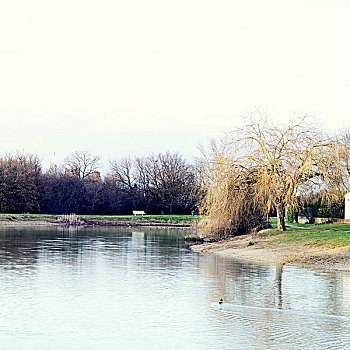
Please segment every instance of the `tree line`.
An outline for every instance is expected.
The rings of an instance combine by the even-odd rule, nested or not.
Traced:
[[[274,125],[264,116],[247,119],[239,126],[202,148],[202,157],[191,164],[178,152],[151,154],[140,157],[126,157],[110,162],[108,175],[102,177],[99,172],[100,158],[88,152],[75,152],[60,164],[51,165],[49,169],[43,170],[39,156],[21,153],[9,154],[0,157],[0,212],[14,213],[93,214],[131,214],[133,210],[143,210],[149,214],[189,214],[195,212],[203,215],[202,227],[205,232],[221,236],[241,234],[255,228],[261,228],[269,215],[277,215],[278,230],[285,230],[285,214],[287,208],[290,218],[297,217],[297,211],[304,211],[307,215],[310,205],[324,213],[335,208],[339,214],[344,206],[343,195],[350,190],[350,132],[343,129],[332,135],[321,130],[306,117],[295,120],[286,125]]]
[[[66,213],[87,214],[131,214],[133,210],[144,210],[149,214],[189,214],[195,210],[201,192],[197,188],[197,174],[194,166],[184,159],[180,153],[174,152],[151,154],[142,157],[124,158],[110,162],[109,172],[106,176],[102,177],[99,170],[101,158],[88,152],[77,151],[64,160],[63,164],[52,165],[46,170],[42,169],[41,162],[38,156],[24,153],[7,154],[0,157],[0,213],[31,213],[62,214]]]

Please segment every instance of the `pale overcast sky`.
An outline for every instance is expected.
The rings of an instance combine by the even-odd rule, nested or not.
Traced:
[[[44,165],[61,161],[76,150],[87,150],[102,157],[104,161],[126,155],[140,155],[150,152],[178,150],[188,159],[198,154],[197,145],[231,128],[257,108],[278,120],[286,120],[295,115],[312,114],[328,129],[349,126],[350,104],[350,2],[346,0],[263,0],[94,0],[2,0],[0,15],[0,118],[1,126],[0,153],[18,150],[38,154],[44,161]]]

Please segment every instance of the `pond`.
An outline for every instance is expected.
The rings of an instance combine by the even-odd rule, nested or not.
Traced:
[[[350,274],[318,271],[288,266],[252,264],[191,252],[182,239],[189,231],[94,228],[45,228],[15,227],[0,229],[0,348],[8,350],[73,349],[224,349],[350,349]],[[224,304],[219,306],[220,297],[224,299]]]

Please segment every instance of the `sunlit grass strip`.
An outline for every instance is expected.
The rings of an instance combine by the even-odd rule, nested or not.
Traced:
[[[132,215],[116,215],[112,216],[96,215],[80,215],[77,217],[81,218],[89,220],[89,219],[104,220],[134,220],[132,219],[151,221],[151,220],[160,221],[189,221],[196,220],[200,219],[200,216],[196,215],[195,216],[187,215],[136,215],[138,216]]]
[[[324,230],[339,230],[346,231],[350,230],[350,224],[348,223],[333,223],[313,224],[307,224],[293,223],[292,226],[296,226],[305,228],[309,229]]]
[[[57,218],[61,216],[62,215],[54,214],[18,214],[4,213],[0,213],[0,217],[8,217],[25,218],[39,218],[37,219],[44,218]]]
[[[307,230],[301,230],[293,229],[286,232],[279,232],[276,230],[272,230],[265,233],[264,243],[283,244],[296,244],[306,246],[314,246],[328,248],[348,247],[350,250],[350,231],[346,230],[337,231],[333,230],[321,231]]]

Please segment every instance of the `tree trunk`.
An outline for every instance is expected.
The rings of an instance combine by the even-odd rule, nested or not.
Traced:
[[[286,229],[284,217],[284,206],[279,204],[279,205],[276,206],[277,218],[277,230],[280,231],[286,231]]]

